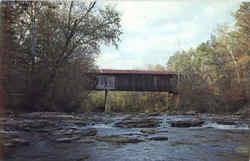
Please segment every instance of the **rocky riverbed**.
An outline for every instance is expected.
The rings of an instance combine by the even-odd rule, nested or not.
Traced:
[[[136,114],[106,113],[85,113],[81,114],[49,113],[33,113],[3,116],[0,117],[0,138],[1,152],[0,161],[249,161],[248,155],[249,129],[250,118],[243,118],[239,115],[231,116],[223,116],[203,114],[175,115],[171,115],[156,113],[146,114],[142,113]]]

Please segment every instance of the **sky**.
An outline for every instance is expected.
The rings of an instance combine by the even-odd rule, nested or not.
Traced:
[[[120,0],[106,1],[103,3],[114,6],[121,14],[122,35],[118,50],[117,48],[110,46],[103,46],[101,49],[101,53],[97,58],[96,64],[102,69],[146,69],[148,64],[154,65],[158,64],[166,66],[168,59],[179,49],[185,50],[190,48],[194,48],[201,43],[209,40],[211,34],[215,32],[219,25],[225,24],[230,25],[234,25],[234,18],[230,15],[240,7],[241,0]]]

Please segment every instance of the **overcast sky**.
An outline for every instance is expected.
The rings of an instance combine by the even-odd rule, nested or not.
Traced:
[[[187,49],[193,47],[195,47],[202,42],[204,42],[210,38],[210,36],[220,24],[227,24],[231,25],[235,23],[231,13],[239,8],[241,0],[122,0],[118,1],[112,1],[104,2],[114,5],[121,14],[123,36],[121,36],[121,42],[118,50],[113,47],[102,47],[102,54],[97,59],[97,64],[100,68],[111,69],[145,69],[147,64],[160,64],[165,66],[170,56],[174,54],[179,49]]]

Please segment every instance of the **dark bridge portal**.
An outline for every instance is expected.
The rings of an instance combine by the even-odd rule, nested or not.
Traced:
[[[104,70],[99,70],[94,73],[97,74],[97,83],[95,89],[96,90],[105,90],[105,100],[104,107],[106,112],[110,111],[110,110],[106,105],[106,103],[108,91],[149,91],[166,92],[173,93],[175,97],[177,93],[176,89],[177,83],[177,74],[174,72],[163,71],[133,70],[114,70],[102,69]]]
[[[177,77],[176,73],[174,72],[162,71],[131,70],[98,70],[97,73],[97,81],[96,90],[104,90],[125,91],[160,91],[165,92],[176,93]]]

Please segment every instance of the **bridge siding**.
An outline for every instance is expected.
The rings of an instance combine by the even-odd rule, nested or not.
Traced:
[[[98,74],[106,77],[112,76],[115,77],[115,89],[111,89],[109,90],[124,91],[158,91],[163,92],[163,91],[167,92],[176,93],[176,86],[177,82],[176,79],[176,75],[172,74],[167,75],[163,75],[143,74],[109,74],[101,73],[103,74]],[[96,89],[99,90],[105,90],[103,89]]]

